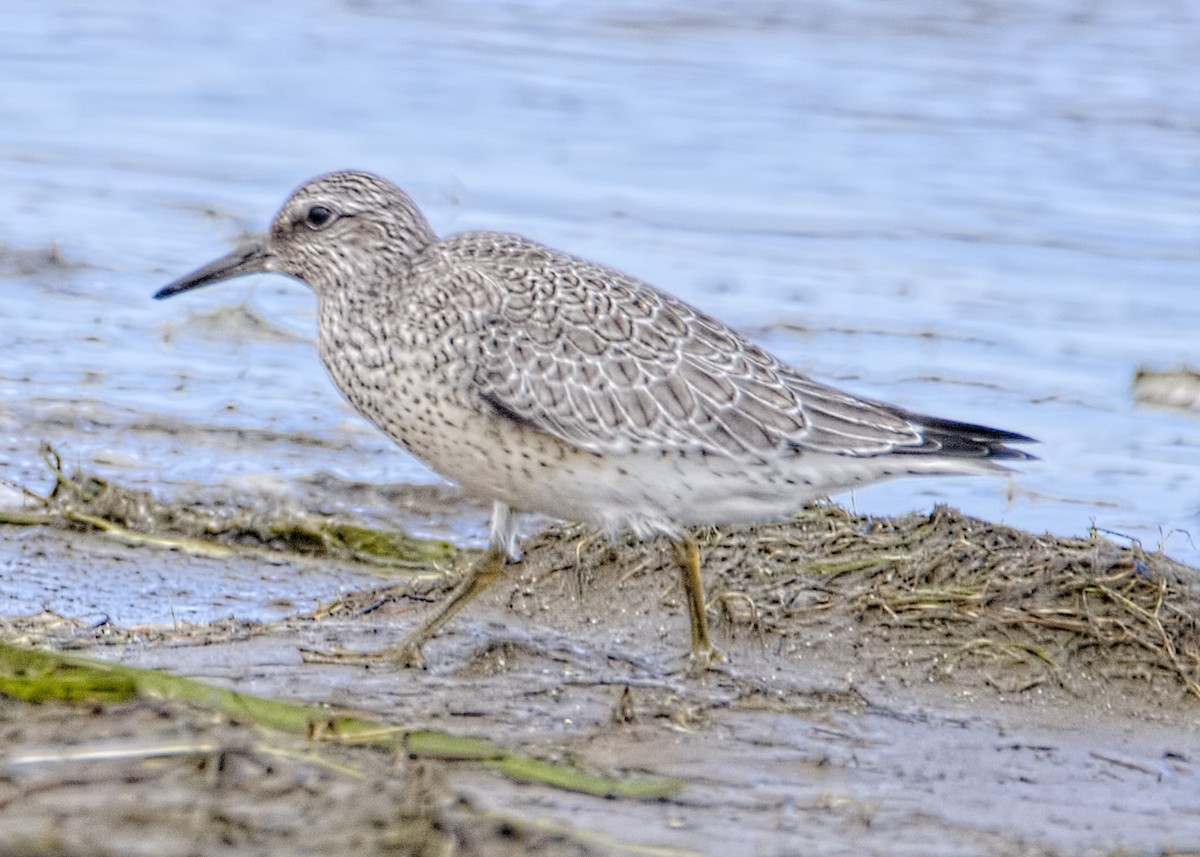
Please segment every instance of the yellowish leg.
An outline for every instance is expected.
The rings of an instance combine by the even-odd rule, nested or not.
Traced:
[[[395,660],[402,665],[418,667],[424,665],[420,647],[470,601],[503,575],[505,556],[503,551],[493,546],[468,570],[464,579],[459,585],[438,607],[435,612],[397,644],[377,652],[363,654],[342,652],[325,653],[304,652],[305,661],[327,663],[370,663],[385,659]]]
[[[468,571],[463,581],[441,604],[436,611],[390,650],[389,654],[405,666],[423,666],[421,646],[434,635],[471,600],[481,593],[503,575],[505,560],[504,552],[495,546],[490,546],[484,554]]]
[[[674,555],[681,571],[690,616],[691,656],[693,667],[701,670],[711,668],[717,663],[725,660],[725,655],[712,644],[707,625],[703,587],[700,571],[700,555],[698,547],[692,537],[686,533],[676,540],[672,540]]]

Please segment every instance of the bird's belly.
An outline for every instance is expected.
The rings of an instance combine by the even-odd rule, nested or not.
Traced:
[[[504,502],[516,510],[538,512],[560,519],[583,521],[613,532],[631,530],[640,536],[677,532],[679,528],[707,524],[753,522],[783,518],[824,493],[823,486],[804,484],[770,461],[739,462],[724,458],[674,452],[603,455],[579,450],[536,430],[509,422],[484,425],[479,431],[442,430],[432,442],[412,446],[412,451],[432,468],[474,495]]]
[[[708,524],[761,522],[785,517],[825,492],[815,487],[800,484],[771,461],[736,462],[730,459],[690,454],[652,452],[579,461],[550,472],[540,511],[562,518],[586,521],[612,532],[630,530],[639,535],[677,532],[680,528]]]

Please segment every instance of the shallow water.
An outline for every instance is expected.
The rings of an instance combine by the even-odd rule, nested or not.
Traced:
[[[1135,408],[1129,386],[1134,370],[1200,362],[1200,303],[1194,299],[1200,262],[1200,86],[1193,68],[1199,14],[1192,5],[1007,4],[954,7],[837,0],[802,4],[472,2],[451,4],[290,2],[153,6],[119,0],[102,6],[58,1],[7,9],[0,41],[0,110],[0,184],[4,189],[0,266],[0,477],[44,485],[37,442],[54,442],[68,459],[125,482],[180,490],[196,483],[288,495],[296,481],[324,472],[366,483],[437,478],[356,418],[338,398],[313,353],[313,297],[284,278],[250,278],[160,305],[149,298],[160,285],[223,252],[243,229],[261,229],[294,185],[329,168],[360,167],[386,174],[411,191],[440,232],[483,227],[519,232],[627,270],[719,315],[817,377],[921,411],[1018,430],[1042,439],[1041,458],[1012,480],[917,480],[863,489],[853,499],[859,511],[898,512],[942,502],[1031,529],[1078,535],[1094,524],[1200,562],[1200,420],[1193,414]],[[246,303],[247,312],[206,315]],[[68,265],[44,256],[55,245]]]

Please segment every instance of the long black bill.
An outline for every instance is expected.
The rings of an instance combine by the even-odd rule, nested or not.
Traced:
[[[266,247],[266,238],[258,238],[243,244],[228,254],[174,281],[161,289],[154,295],[154,299],[163,299],[193,289],[241,276],[256,273],[262,273],[270,270],[271,256]]]

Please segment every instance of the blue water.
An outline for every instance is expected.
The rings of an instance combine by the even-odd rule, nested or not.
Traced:
[[[1200,79],[1194,70],[1200,18],[1196,4],[784,2],[299,2],[160,4],[119,1],[6,4],[0,39],[0,243],[0,478],[44,482],[36,444],[51,440],[69,459],[128,483],[160,487],[287,484],[321,472],[378,483],[437,478],[357,419],[340,401],[314,356],[312,295],[284,278],[250,278],[159,304],[149,297],[162,284],[225,251],[241,231],[262,229],[291,189],[314,174],[343,167],[371,168],[405,186],[441,232],[482,227],[517,231],[632,272],[728,320],[814,376],[918,410],[1022,431],[1042,439],[1041,460],[1013,479],[897,481],[840,498],[867,512],[900,512],[948,501],[970,513],[1040,531],[1082,535],[1093,524],[1200,563],[1200,416],[1134,407],[1129,387],[1134,370],[1200,363]],[[240,303],[292,336],[207,331],[195,317]],[[54,245],[77,266],[40,268],[36,254]]]

